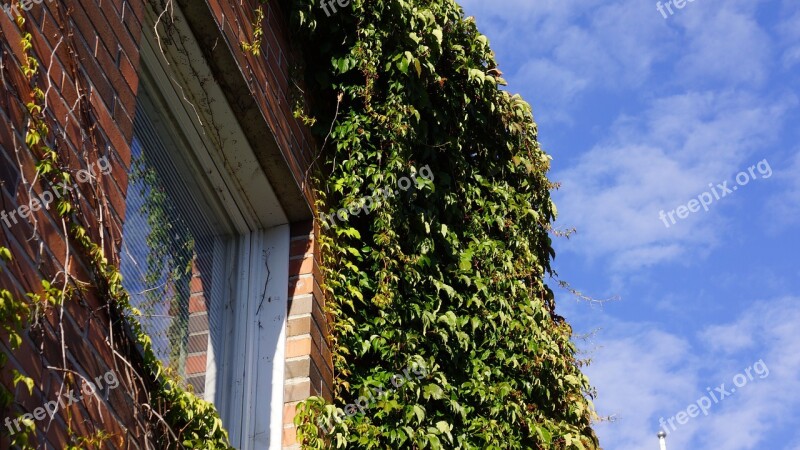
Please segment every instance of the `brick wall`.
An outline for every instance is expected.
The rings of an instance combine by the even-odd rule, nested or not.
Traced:
[[[290,259],[289,308],[287,327],[286,363],[284,401],[284,448],[298,448],[294,424],[295,408],[299,402],[311,396],[320,396],[331,402],[332,398],[332,359],[327,337],[327,325],[330,319],[324,310],[325,299],[320,286],[320,253],[317,238],[320,229],[310,221],[292,226],[291,233]]]
[[[114,172],[78,185],[72,195],[77,221],[87,228],[94,242],[102,242],[105,254],[114,258],[121,236],[132,130],[137,83],[138,47],[143,3],[86,1],[64,3],[47,0],[43,2],[23,2],[24,30],[20,30],[7,14],[0,14],[0,163],[3,167],[0,194],[0,207],[4,211],[25,211],[26,206],[39,209],[26,218],[0,224],[0,245],[10,248],[15,258],[0,276],[0,284],[19,298],[27,292],[41,292],[40,279],[54,280],[62,285],[65,271],[71,274],[75,291],[62,308],[51,307],[38,314],[23,337],[22,347],[11,353],[6,336],[0,339],[0,349],[10,358],[0,377],[5,387],[10,389],[12,368],[33,378],[35,384],[31,395],[23,385],[13,390],[14,403],[0,412],[0,420],[26,413],[33,415],[48,401],[55,401],[63,389],[80,389],[87,384],[82,379],[94,380],[110,372],[121,384],[112,390],[109,384],[96,396],[88,395],[73,405],[64,397],[50,426],[47,420],[36,420],[37,435],[32,438],[36,445],[62,449],[71,435],[90,436],[100,431],[108,433],[107,448],[145,448],[147,426],[140,405],[145,399],[142,389],[148,386],[135,381],[136,358],[127,358],[134,365],[130,366],[117,356],[137,354],[94,288],[95,282],[77,248],[67,244],[60,218],[33,202],[27,192],[29,185],[38,196],[53,189],[47,182],[36,180],[33,161],[38,158],[24,142],[31,88],[19,69],[26,57],[21,44],[24,32],[32,34],[33,54],[42,64],[34,82],[47,93],[45,115],[50,131],[45,143],[58,151],[60,163],[76,180],[79,170],[97,166],[98,158],[106,157]],[[17,430],[13,427],[0,432],[0,448],[8,448],[8,434]]]
[[[189,318],[189,335],[187,347],[186,374],[186,380],[191,385],[197,395],[202,397],[205,391],[207,357],[209,344],[209,331],[208,304],[205,293],[208,289],[204,285],[205,283],[195,261],[192,265],[192,278],[190,283]]]
[[[263,4],[257,0],[246,0],[242,2],[231,2],[223,0],[209,0],[217,21],[221,27],[240,67],[246,67],[246,77],[252,95],[270,127],[286,157],[296,179],[301,180],[313,157],[313,141],[306,127],[292,115],[292,92],[290,88],[290,72],[299,56],[293,51],[284,13],[276,1]],[[264,35],[260,57],[244,52],[239,45],[242,41],[251,42],[253,34],[254,12],[258,7],[263,8],[264,20],[262,24]],[[313,201],[313,194],[309,192],[309,201]]]
[[[302,93],[294,85],[300,81],[291,78],[300,63],[300,53],[292,47],[286,13],[276,1],[262,3],[258,0],[242,0],[234,2],[226,0],[205,0],[214,13],[210,21],[206,16],[207,3],[195,0],[178,0],[212,67],[219,75],[216,80],[222,86],[231,106],[244,123],[259,125],[247,128],[251,146],[257,151],[265,147],[268,154],[274,146],[275,158],[279,158],[291,168],[288,175],[284,169],[274,171],[272,162],[268,158],[263,164],[270,179],[279,179],[289,175],[298,186],[302,186],[304,198],[300,199],[276,186],[276,190],[292,222],[305,220],[310,217],[310,210],[301,214],[294,213],[299,202],[314,205],[315,196],[308,183],[303,183],[307,168],[314,158],[316,145],[307,127],[293,117],[293,98]],[[265,15],[262,24],[264,34],[259,56],[243,51],[241,42],[252,43],[255,10],[260,7]],[[234,75],[229,69],[231,65],[239,68]]]
[[[111,163],[112,173],[79,185],[73,194],[77,220],[88,229],[93,242],[101,242],[109,260],[118,263],[125,206],[139,68],[139,47],[145,14],[145,0],[44,0],[40,3],[24,0],[26,22],[22,32],[6,14],[0,16],[0,211],[13,211],[30,204],[28,186],[38,195],[52,187],[35,176],[34,161],[39,158],[24,143],[30,87],[21,73],[23,31],[32,35],[34,54],[43,67],[34,82],[47,93],[46,119],[51,130],[45,142],[58,151],[61,164],[75,176],[105,156]],[[111,436],[103,441],[104,448],[153,448],[158,446],[147,442],[151,426],[142,407],[150,381],[140,380],[138,354],[94,287],[96,283],[78,249],[68,244],[60,218],[43,208],[26,217],[0,224],[0,246],[9,247],[16,258],[0,275],[0,286],[21,298],[27,292],[41,292],[40,279],[64,280],[64,271],[72,275],[75,292],[62,308],[49,308],[24,335],[21,349],[11,352],[6,335],[0,335],[0,351],[10,357],[0,381],[10,389],[12,368],[32,377],[36,383],[31,395],[22,386],[13,390],[14,404],[0,413],[0,448],[9,448],[4,418],[30,412],[56,398],[62,385],[81,388],[81,378],[93,379],[110,371],[118,375],[120,386],[60,409],[51,425],[38,420],[35,443],[61,449],[73,436],[89,436],[101,430]],[[292,117],[290,73],[295,60],[283,14],[271,1],[265,7],[264,36],[261,57],[243,53],[238,43],[251,38],[254,13],[258,1],[193,0],[177,2],[192,12],[195,26],[202,21],[203,7],[212,11],[207,20],[226,41],[206,54],[230,100],[239,120],[251,125],[263,122],[265,126],[248,128],[252,145],[273,145],[287,171],[271,161],[262,162],[270,178],[289,177],[304,189],[300,199],[277,189],[293,223],[289,321],[286,374],[285,444],[294,443],[293,405],[312,394],[330,398],[331,360],[326,341],[327,330],[320,287],[319,254],[310,216],[314,195],[301,181],[316,146],[307,129]],[[208,327],[201,278],[195,277],[189,318],[197,332],[190,335],[190,382],[197,388],[203,387],[204,336]],[[227,58],[220,49],[235,63],[239,73],[224,72],[217,62]],[[200,42],[208,35],[195,31]]]

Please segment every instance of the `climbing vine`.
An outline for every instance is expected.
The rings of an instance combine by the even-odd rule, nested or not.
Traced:
[[[12,351],[18,349],[22,341],[21,335],[25,321],[27,318],[28,306],[26,302],[17,298],[9,291],[5,289],[0,289],[0,326],[8,337],[9,347]],[[11,444],[24,448],[35,428],[32,421],[18,417],[22,423],[23,430],[14,436]],[[14,400],[14,395],[0,383],[0,410],[7,410]],[[33,388],[33,380],[22,375],[15,369],[13,373],[13,387],[23,382],[30,392]],[[0,260],[4,265],[12,262],[12,255],[8,248],[0,247]],[[0,353],[0,369],[4,368],[8,362],[5,353]]]
[[[314,0],[286,0],[298,39],[302,40],[306,67],[304,80],[314,100],[315,133],[329,143],[315,170],[321,211],[330,214],[385,186],[395,186],[403,176],[429,166],[434,176],[416,188],[385,198],[367,215],[354,216],[327,230],[320,239],[325,258],[326,292],[331,315],[335,373],[335,399],[332,405],[316,397],[302,403],[295,420],[305,448],[595,449],[599,445],[591,426],[596,417],[592,404],[593,390],[580,368],[570,326],[555,313],[554,294],[545,282],[553,255],[549,231],[557,211],[550,197],[551,182],[547,178],[551,158],[540,147],[530,105],[507,91],[487,39],[453,0],[357,0],[327,17]],[[426,376],[376,399],[366,411],[341,410],[375,387],[388,385],[392,376],[416,361],[426,367]]]
[[[167,370],[154,352],[151,340],[139,322],[140,312],[131,306],[129,295],[122,286],[122,277],[116,264],[106,256],[102,227],[103,213],[97,218],[101,226],[99,244],[93,241],[92,234],[82,222],[82,211],[72,192],[64,187],[72,182],[70,172],[64,168],[48,123],[46,92],[39,86],[43,75],[40,61],[36,58],[31,34],[25,31],[25,17],[19,16],[16,20],[23,36],[21,45],[26,58],[20,63],[30,94],[26,105],[27,117],[25,145],[35,159],[35,175],[33,180],[25,179],[22,165],[20,170],[30,198],[36,183],[58,194],[53,218],[59,220],[67,240],[65,260],[60,262],[63,269],[51,279],[42,279],[40,291],[28,293],[26,298],[16,298],[8,289],[0,289],[0,322],[8,338],[10,351],[19,348],[26,333],[31,333],[39,321],[51,308],[57,308],[59,335],[64,355],[63,315],[65,303],[76,301],[80,290],[88,288],[69,274],[72,247],[76,247],[92,272],[93,287],[104,301],[112,322],[108,326],[115,330],[120,322],[125,324],[133,341],[129,348],[135,353],[130,360],[122,360],[124,367],[134,369],[134,377],[144,389],[129,393],[135,400],[143,392],[148,401],[141,405],[146,415],[144,435],[157,441],[160,448],[231,449],[227,435],[215,407],[184,389],[180,381],[167,375]],[[67,427],[71,442],[65,443],[68,448],[87,448],[117,437],[100,430],[88,436],[77,435],[67,411]],[[72,109],[79,108],[86,131],[93,129],[88,112],[91,107],[80,78],[73,67],[72,75],[79,86],[78,99]],[[19,422],[25,429],[13,436],[11,444],[24,449],[30,448],[36,431],[33,421],[19,417]],[[66,384],[76,384],[74,372],[68,369],[65,357],[61,367],[46,367],[65,373],[64,380],[56,395],[61,396]],[[5,410],[13,404],[14,395],[0,384],[0,408]],[[13,387],[23,383],[33,394],[34,381],[14,370]],[[0,246],[0,271],[14,260],[10,249]],[[63,30],[71,55],[75,55],[71,30]],[[34,217],[32,239],[43,239]],[[7,363],[7,357],[0,352],[0,368]],[[113,349],[117,359],[126,356]],[[92,141],[92,149],[100,148]],[[19,154],[21,147],[14,149]]]
[[[33,82],[34,78],[40,69],[39,60],[32,56],[33,36],[24,30],[26,19],[22,16],[17,16],[14,20],[22,34],[21,45],[24,57],[21,63],[21,70],[30,87],[29,100],[24,104],[28,114],[28,119],[24,141],[29,148],[38,149],[42,156],[36,164],[36,175],[49,176],[54,180],[69,181],[69,174],[55,169],[54,163],[57,158],[56,152],[44,143],[49,130],[43,118],[43,104],[45,100],[45,92]],[[8,340],[9,351],[20,349],[27,324],[31,321],[35,327],[39,320],[50,307],[61,305],[63,300],[71,289],[68,285],[68,278],[66,274],[63,288],[58,288],[54,279],[49,281],[45,279],[40,281],[42,293],[30,292],[26,293],[24,298],[17,298],[9,289],[0,289],[0,322]],[[23,449],[33,448],[28,444],[35,431],[35,424],[31,419],[18,415],[14,422],[21,424],[20,430],[12,436],[10,444]],[[22,383],[28,391],[28,395],[32,395],[35,383],[33,379],[13,368],[12,373],[12,389],[16,389]],[[8,411],[14,400],[14,394],[0,383],[0,410]],[[0,259],[6,267],[14,260],[11,250],[6,247],[0,247]],[[0,352],[0,369],[4,369],[8,361],[7,356]],[[56,204],[58,211],[63,211],[69,206],[60,199]],[[34,236],[39,233],[34,220]]]
[[[253,54],[255,56],[261,56],[261,44],[264,32],[263,28],[264,14],[263,7],[259,6],[255,11],[255,18],[252,25],[253,31],[253,43],[242,42],[241,47],[243,51]]]

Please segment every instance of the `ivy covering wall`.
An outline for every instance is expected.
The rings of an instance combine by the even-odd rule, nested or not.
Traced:
[[[557,212],[549,196],[553,185],[546,176],[551,159],[540,147],[529,104],[506,90],[488,41],[454,1],[357,0],[327,16],[317,0],[286,0],[307,65],[297,70],[314,105],[298,105],[297,113],[312,123],[323,147],[315,168],[321,198],[320,211],[328,215],[386,187],[396,188],[399,179],[429,165],[433,175],[430,181],[417,178],[420,187],[385,197],[367,214],[353,215],[323,230],[322,245],[334,351],[336,398],[333,406],[316,397],[301,405],[296,421],[306,448],[598,449],[591,423],[595,415],[590,384],[582,373],[571,338],[571,327],[554,312],[554,294],[545,283],[551,271],[551,224]],[[369,407],[337,422],[336,410],[379,387],[392,386],[390,377],[415,364],[423,365],[427,374],[371,401]]]
[[[82,375],[70,368],[66,356],[68,344],[65,338],[65,311],[69,308],[85,308],[86,302],[80,298],[83,291],[92,290],[103,300],[105,311],[94,311],[98,318],[107,313],[109,322],[101,324],[114,334],[114,350],[116,369],[125,372],[120,378],[129,382],[124,388],[132,399],[146,401],[137,405],[133,414],[142,419],[127,436],[111,435],[98,424],[95,433],[89,434],[68,409],[65,414],[67,442],[60,442],[66,450],[98,448],[108,442],[121,447],[125,437],[144,436],[166,449],[230,450],[229,437],[213,404],[201,399],[185,388],[183,381],[167,375],[168,370],[155,353],[151,338],[140,325],[141,313],[131,305],[129,295],[122,285],[122,276],[112,255],[107,254],[104,246],[105,228],[87,225],[93,213],[82,206],[77,194],[72,192],[73,177],[68,169],[69,145],[64,134],[54,132],[58,125],[46,100],[48,76],[55,52],[48,59],[40,60],[41,49],[37,49],[33,35],[35,25],[18,15],[14,20],[22,35],[19,45],[24,59],[20,61],[22,77],[6,75],[17,67],[0,65],[0,92],[8,96],[24,95],[28,100],[25,104],[24,142],[15,142],[13,150],[19,162],[19,173],[35,173],[32,180],[21,179],[29,197],[37,183],[44,191],[59,192],[50,217],[60,225],[66,243],[64,256],[56,255],[60,267],[70,268],[76,258],[85,264],[90,273],[91,282],[82,281],[65,269],[45,276],[21,298],[8,289],[0,287],[0,333],[12,351],[20,349],[24,334],[44,336],[51,325],[55,341],[42,339],[43,345],[58,344],[63,356],[60,367],[46,367],[66,374],[58,388],[48,394],[62,395],[65,389],[80,390]],[[32,397],[37,380],[11,368],[13,392],[0,383],[0,411],[13,413],[23,429],[9,438],[9,444],[24,450],[43,447],[44,441],[37,433],[47,432],[36,427],[32,414],[16,412],[17,393],[23,385]],[[83,130],[93,129],[90,113],[93,109],[85,79],[76,76],[77,68],[71,67],[79,96],[75,106],[82,112],[78,126]],[[16,262],[26,257],[0,245],[0,269],[25,273]],[[65,30],[59,44],[65,46],[71,54],[77,54],[73,22],[65,19]],[[98,202],[105,202],[95,220],[101,224],[108,220],[109,200],[108,195],[95,195]],[[97,157],[99,146],[89,140],[81,142],[84,158]],[[34,220],[32,241],[48,242],[42,228]],[[0,371],[8,370],[9,358],[0,351]],[[10,242],[8,229],[2,229],[4,242]],[[100,192],[96,181],[90,181],[92,192]],[[33,159],[33,167],[26,167],[23,162]],[[64,17],[69,17],[73,10],[67,10]],[[49,236],[52,242],[62,238]]]

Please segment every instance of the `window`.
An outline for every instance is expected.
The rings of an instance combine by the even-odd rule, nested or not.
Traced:
[[[201,190],[179,172],[178,167],[187,165],[179,151],[168,151],[169,144],[165,143],[154,128],[143,107],[137,111],[128,186],[121,268],[126,289],[130,292],[132,305],[142,312],[141,321],[144,329],[152,339],[155,352],[171,373],[190,384],[198,395],[204,395],[210,335],[209,330],[222,330],[225,296],[236,294],[226,283],[236,271],[235,260],[227,253],[232,238],[210,219],[209,200],[202,198]]]
[[[215,404],[230,434],[232,446],[239,449],[270,448],[281,443],[283,399],[285,332],[289,270],[289,226],[287,217],[258,156],[253,151],[224,96],[211,75],[194,76],[207,69],[201,57],[193,59],[189,70],[182,54],[171,54],[171,46],[163,47],[168,63],[151,34],[145,34],[142,44],[142,66],[137,101],[122,246],[122,273],[133,304],[142,311],[142,324],[154,343],[155,350],[173,375],[180,377],[200,396]],[[188,39],[182,43],[198,54]],[[176,27],[186,26],[184,22],[175,21]]]

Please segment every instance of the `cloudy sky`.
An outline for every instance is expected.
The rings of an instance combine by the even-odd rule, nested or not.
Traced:
[[[672,5],[661,13],[653,0],[460,0],[468,14],[475,16],[481,31],[489,37],[511,91],[519,92],[532,104],[543,147],[554,157],[551,179],[563,183],[556,195],[560,229],[577,228],[572,238],[556,240],[558,277],[594,299],[618,298],[600,305],[580,300],[561,290],[559,310],[573,324],[585,357],[593,361],[587,372],[600,394],[595,406],[608,420],[596,426],[605,450],[658,450],[659,419],[666,421],[668,450],[736,450],[753,449],[800,450],[800,264],[800,126],[800,3],[794,0],[695,0],[679,9]],[[711,402],[705,413],[698,413],[697,403]]]

